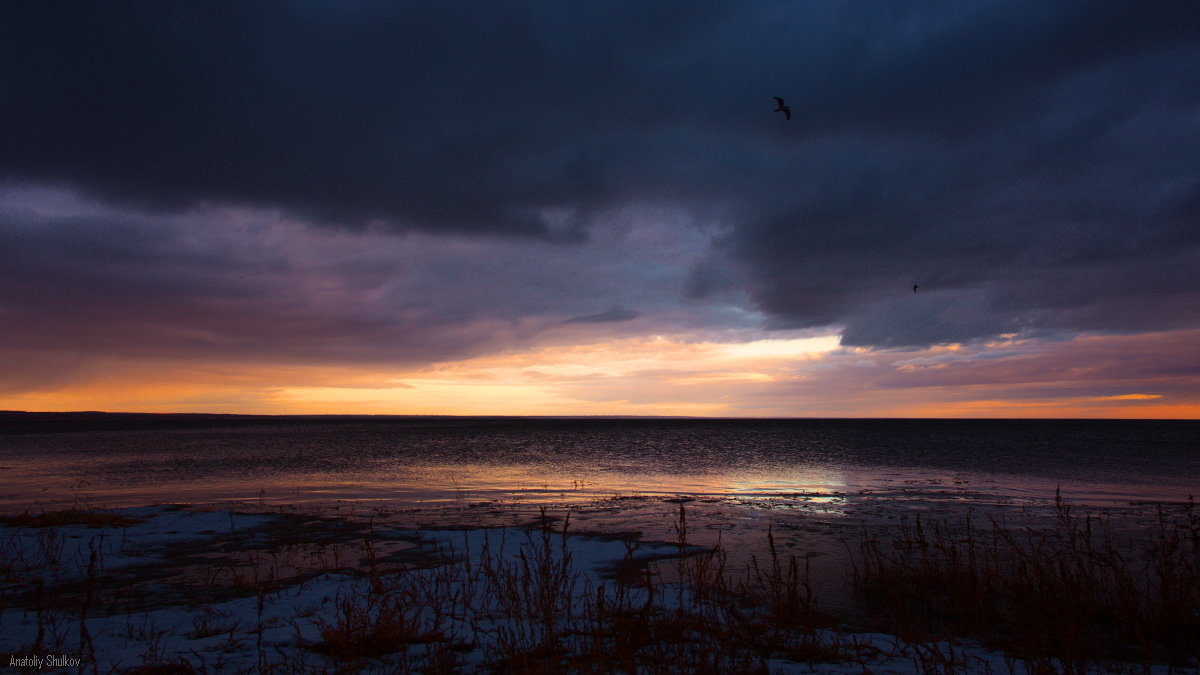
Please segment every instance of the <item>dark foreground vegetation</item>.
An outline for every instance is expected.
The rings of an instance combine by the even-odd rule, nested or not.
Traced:
[[[1037,528],[966,516],[959,521],[906,521],[897,534],[865,531],[852,547],[852,586],[865,611],[840,618],[822,612],[812,591],[806,560],[781,554],[771,531],[748,565],[733,570],[723,549],[691,546],[686,511],[681,503],[675,522],[677,540],[666,553],[639,557],[639,543],[626,540],[624,560],[598,574],[583,560],[568,517],[556,521],[546,514],[510,541],[488,538],[416,554],[389,553],[389,538],[369,528],[350,538],[304,541],[303,533],[266,539],[244,536],[213,541],[225,557],[201,574],[124,574],[104,557],[131,553],[104,542],[143,523],[142,518],[84,509],[6,517],[0,535],[2,650],[16,654],[67,653],[80,656],[87,671],[141,673],[240,672],[308,673],[313,672],[686,673],[817,672],[1194,672],[1200,652],[1200,517],[1192,503],[1159,509],[1151,530],[1121,530],[1105,519],[1077,515],[1059,499],[1053,522]],[[66,543],[83,528],[103,533],[73,548]]]
[[[1191,499],[1171,514],[1160,504],[1151,529],[1115,532],[1111,521],[1089,515],[1078,516],[1056,493],[1054,523],[1048,528],[1010,527],[990,517],[982,527],[969,517],[960,522],[905,521],[900,536],[888,542],[864,535],[853,577],[856,589],[883,629],[916,641],[950,635],[974,638],[1043,669],[1055,665],[1068,672],[1085,672],[1090,665],[1116,660],[1138,663],[1186,664],[1200,654],[1200,515]]]

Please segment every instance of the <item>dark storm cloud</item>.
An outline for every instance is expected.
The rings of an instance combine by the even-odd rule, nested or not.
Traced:
[[[740,226],[723,245],[741,264],[752,299],[782,327],[842,325],[844,345],[913,346],[972,340],[1010,332],[1174,329],[1200,323],[1200,228],[1195,217],[1200,136],[1195,123],[1200,106],[1200,5],[1168,2],[1145,12],[1131,6],[1059,3],[1020,11],[1014,4],[958,4],[941,14],[912,12],[859,41],[874,58],[859,61],[862,70],[847,69],[844,90],[831,89],[801,141],[774,158],[781,178],[746,210]]]
[[[559,223],[565,231],[554,231],[541,210],[564,206],[584,211],[615,199],[615,171],[626,159],[602,156],[607,132],[622,146],[626,132],[662,125],[668,118],[671,91],[651,92],[640,61],[655,56],[658,43],[688,32],[694,15],[709,23],[720,18],[700,5],[663,5],[562,9],[550,3],[499,5],[480,3],[233,3],[207,4],[139,2],[117,4],[49,2],[6,7],[2,58],[5,132],[2,171],[10,178],[68,182],[107,196],[172,208],[206,200],[280,206],[331,222],[357,224],[377,218],[402,228],[579,238],[582,222]]]
[[[521,237],[579,244],[595,234],[602,214],[631,203],[675,207],[726,229],[677,290],[694,303],[742,294],[777,327],[842,326],[845,344],[896,347],[967,341],[999,334],[1182,328],[1200,324],[1200,144],[1200,4],[1187,0],[1147,3],[930,0],[916,3],[165,3],[30,3],[5,5],[0,40],[0,179],[73,187],[122,204],[180,213],[204,203],[276,208],[330,225]],[[154,255],[154,240],[127,243],[117,222],[111,238],[77,241],[54,229],[19,269],[34,280],[61,257],[91,261],[77,284],[109,297],[151,287],[232,294],[196,303],[218,329],[246,285],[218,280],[239,273],[233,253],[210,250],[201,262],[216,286],[188,283],[189,269],[121,264]],[[297,300],[276,309],[300,333],[334,331],[416,340],[393,320],[367,311],[314,327]],[[522,315],[481,304],[429,310],[442,324]],[[547,290],[495,302],[558,302],[567,317],[589,311]],[[774,95],[789,101],[792,121],[772,112]],[[432,315],[415,313],[404,324],[409,332]],[[426,304],[449,297],[431,283]],[[256,305],[247,321],[271,315]]]

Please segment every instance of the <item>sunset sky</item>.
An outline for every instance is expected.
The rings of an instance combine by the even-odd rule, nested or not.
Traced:
[[[179,412],[862,417],[1200,417],[1200,2],[997,0],[714,2],[163,2],[148,2],[6,2],[0,17],[0,409]],[[791,121],[774,110],[777,95],[791,107]]]

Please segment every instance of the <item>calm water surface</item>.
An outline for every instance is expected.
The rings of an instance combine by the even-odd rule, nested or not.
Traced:
[[[716,420],[456,418],[252,418],[213,416],[0,415],[0,510],[85,500],[92,504],[114,506],[166,502],[221,503],[233,500],[299,503],[350,500],[397,505],[484,501],[581,502],[616,496],[684,495],[776,504],[791,499],[838,502],[864,495],[877,499],[911,500],[929,496],[971,502],[1051,498],[1058,485],[1071,501],[1094,504],[1184,500],[1200,486],[1200,421]]]

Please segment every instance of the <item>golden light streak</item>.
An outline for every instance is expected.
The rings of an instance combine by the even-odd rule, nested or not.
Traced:
[[[767,340],[744,343],[691,342],[659,336],[576,345],[558,346],[436,365],[414,373],[394,375],[402,387],[357,388],[345,390],[332,386],[283,388],[274,395],[279,405],[290,410],[351,406],[376,412],[402,410],[407,414],[579,414],[717,415],[728,414],[729,402],[695,400],[695,396],[673,397],[670,391],[711,384],[775,382],[777,376],[765,370],[782,368],[789,357],[810,356],[836,349],[837,336],[791,340]],[[625,397],[600,397],[595,400],[570,395],[564,389],[617,379],[636,380],[635,393],[656,392],[655,401],[635,402]]]
[[[839,335],[828,335],[819,337],[790,339],[774,339],[722,345],[722,350],[732,357],[737,358],[772,358],[795,357],[806,355],[817,355],[833,351],[839,347]]]

